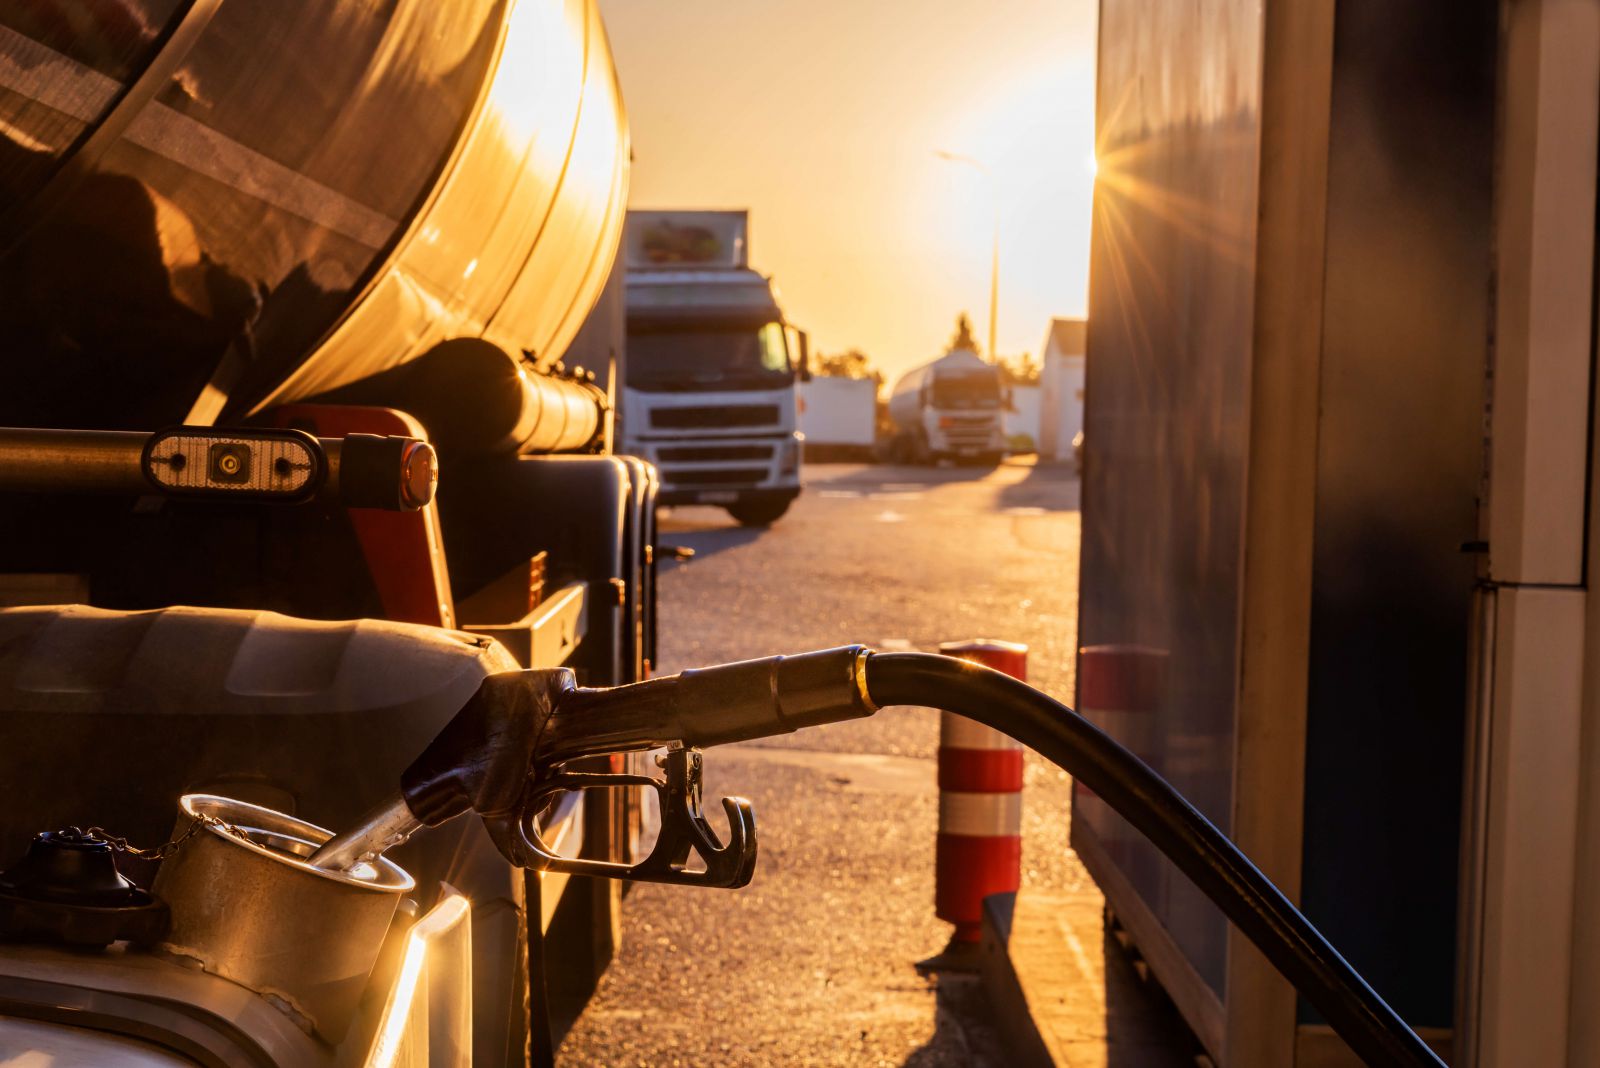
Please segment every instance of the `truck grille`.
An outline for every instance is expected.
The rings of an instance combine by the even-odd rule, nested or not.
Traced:
[[[995,425],[993,418],[989,416],[956,416],[945,418],[943,430],[950,445],[959,448],[966,447],[989,448]]]
[[[774,452],[770,445],[706,445],[702,446],[673,446],[657,448],[656,455],[661,462],[704,462],[748,460],[770,460]]]
[[[662,471],[663,482],[670,486],[693,485],[699,486],[714,485],[747,485],[765,480],[768,473],[766,467],[740,467],[728,468],[688,469],[663,466]]]
[[[693,429],[747,427],[774,425],[780,421],[778,405],[743,406],[667,407],[651,409],[651,426],[666,429]]]

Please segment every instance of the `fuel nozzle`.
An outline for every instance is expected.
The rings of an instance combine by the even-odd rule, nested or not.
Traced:
[[[420,826],[436,826],[469,811],[478,813],[506,858],[523,867],[656,881],[695,882],[731,886],[747,883],[754,858],[754,823],[748,800],[724,799],[731,830],[725,846],[699,813],[701,749],[869,715],[877,710],[866,689],[865,664],[870,651],[860,645],[732,663],[612,688],[582,688],[568,669],[508,672],[486,677],[476,694],[402,775],[400,796],[371,811],[357,826],[327,842],[311,860],[329,868],[345,868],[403,841]],[[664,825],[651,856],[632,866],[558,857],[539,840],[536,817],[553,795],[566,790],[638,785],[659,791]],[[667,748],[667,778],[568,771],[564,765],[580,757]],[[698,854],[706,871],[689,871],[685,866],[689,852]]]

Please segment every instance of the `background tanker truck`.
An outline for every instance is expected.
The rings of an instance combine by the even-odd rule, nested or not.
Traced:
[[[55,5],[0,5],[0,427],[0,562],[0,849],[0,1056],[31,1051],[97,1064],[519,1063],[549,1049],[548,1006],[591,986],[617,940],[617,882],[524,873],[502,861],[482,827],[465,822],[394,852],[415,885],[378,872],[343,889],[405,891],[383,958],[319,905],[231,918],[232,944],[83,956],[60,943],[137,942],[155,858],[121,847],[195,838],[173,833],[177,796],[199,791],[261,805],[306,824],[258,830],[264,839],[350,825],[491,672],[565,664],[590,684],[624,683],[647,675],[654,649],[654,470],[612,453],[612,378],[622,356],[621,277],[612,270],[623,222],[630,145],[604,28],[593,0],[218,3],[129,0],[58,17]],[[566,799],[540,816],[543,837],[565,856],[624,859],[641,825],[634,789]],[[59,856],[114,851],[133,884],[103,883],[92,909],[20,874],[33,846]],[[267,930],[301,949],[265,972],[245,964]],[[35,834],[97,825],[44,843]]]
[[[903,375],[892,388],[887,410],[895,430],[890,444],[891,460],[901,463],[932,464],[942,459],[999,464],[1007,449],[1002,417],[1008,401],[1000,369],[982,359],[972,348],[964,321],[962,329],[948,353]]]

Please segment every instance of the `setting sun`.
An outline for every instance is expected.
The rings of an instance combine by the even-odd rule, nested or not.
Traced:
[[[1020,4],[1002,20],[977,4],[930,9],[901,0],[863,7],[834,0],[808,8],[803,19],[767,7],[730,7],[700,0],[665,7],[636,0],[604,3],[632,128],[635,156],[631,202],[636,207],[749,207],[752,263],[775,278],[789,314],[823,353],[858,347],[891,376],[941,351],[957,311],[969,311],[985,337],[991,247],[998,213],[1000,254],[998,348],[1005,355],[1037,351],[1051,317],[1084,313],[1093,170],[1078,162],[1093,155],[1093,4]],[[941,162],[939,150],[980,161],[986,171]]]

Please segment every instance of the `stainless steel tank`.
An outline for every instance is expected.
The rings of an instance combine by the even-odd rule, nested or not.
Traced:
[[[223,4],[216,0],[108,0],[64,21],[47,5],[0,5],[0,424],[136,428],[237,418],[370,379],[458,338],[481,338],[524,364],[536,393],[592,306],[612,265],[622,222],[628,159],[627,123],[595,0],[401,0],[380,6],[353,0],[277,0],[270,4]],[[545,433],[540,447],[570,448],[583,443]]]

